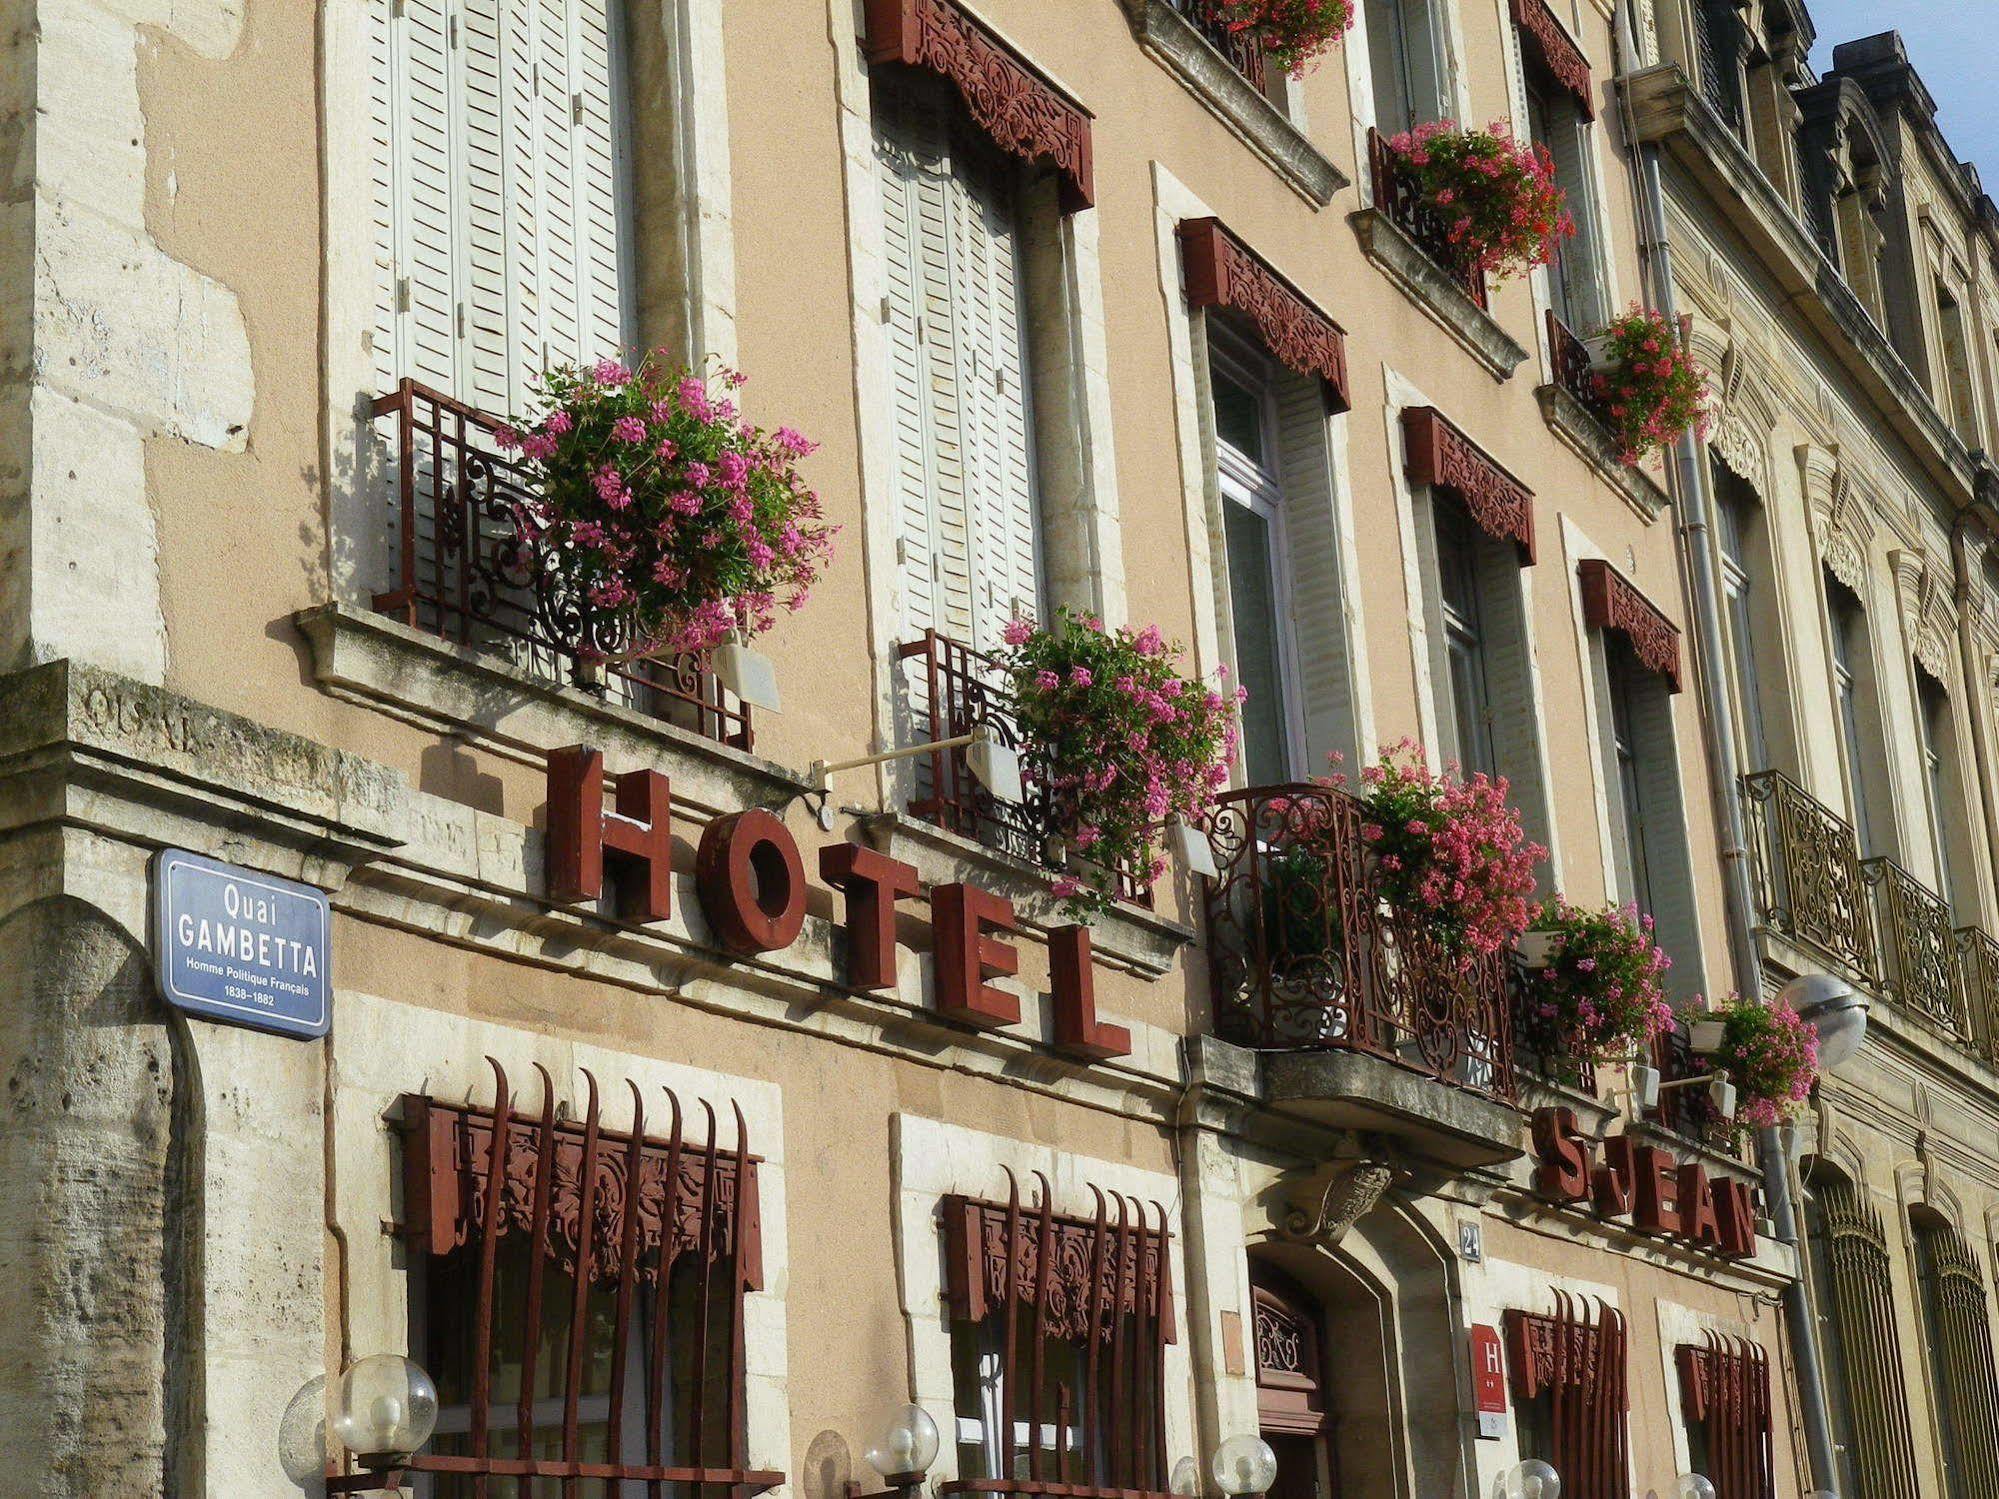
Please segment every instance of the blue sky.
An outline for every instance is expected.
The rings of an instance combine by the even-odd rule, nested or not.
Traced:
[[[1958,157],[1974,161],[1988,190],[1999,196],[1999,90],[1992,85],[1993,27],[1999,20],[1999,5],[1990,0],[1805,0],[1820,35],[1812,60],[1821,74],[1832,66],[1832,47],[1838,42],[1891,29],[1901,31],[1909,56],[1939,106],[1938,122]]]

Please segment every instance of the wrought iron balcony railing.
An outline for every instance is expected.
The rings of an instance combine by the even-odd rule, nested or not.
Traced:
[[[1746,1158],[1751,1147],[1746,1132],[1737,1129],[1733,1120],[1718,1111],[1704,1088],[1684,1087],[1662,1092],[1657,1106],[1647,1114],[1654,1123],[1700,1145],[1723,1154]],[[1690,1038],[1683,1021],[1679,1029],[1658,1038],[1654,1045],[1653,1065],[1659,1070],[1662,1082],[1670,1083],[1708,1075],[1691,1047]]]
[[[1021,753],[1025,798],[1019,803],[997,799],[974,778],[965,748],[935,750],[918,758],[918,785],[910,809],[912,815],[1024,862],[1059,871],[1072,856],[1062,847],[1060,810],[1053,805],[1019,727],[1014,702],[994,659],[950,637],[931,629],[898,649],[905,666],[910,743],[958,738],[984,728],[998,742]],[[1116,883],[1119,898],[1144,907],[1151,904],[1150,886],[1127,871],[1120,871]]]
[[[1905,1012],[1960,1040],[1968,1035],[1960,999],[1958,965],[1959,943],[1948,904],[1892,859],[1884,857],[1866,861],[1862,871],[1874,891],[1882,960],[1879,977],[1883,991]]]
[[[1260,45],[1253,36],[1230,28],[1219,16],[1215,0],[1167,0],[1171,7],[1184,18],[1260,93],[1265,91],[1268,79],[1267,59]]]
[[[1608,403],[1598,386],[1587,344],[1550,308],[1546,314],[1551,356],[1553,383],[1565,392],[1608,432],[1612,427]]]
[[[1958,978],[1960,989],[1960,1012],[1965,1018],[1971,1033],[1977,1037],[1986,1060],[1999,1063],[1999,941],[1980,928],[1964,927],[1956,932]]]
[[[495,440],[501,421],[406,378],[371,408],[394,467],[393,499],[387,516],[394,583],[374,596],[375,609],[449,641],[495,651],[532,675],[585,688],[612,701],[741,749],[753,747],[750,709],[729,699],[699,656],[691,654],[626,662],[617,660],[622,642],[606,638],[572,585],[558,549],[524,537],[517,516],[532,493],[527,473]]]
[[[1539,1013],[1535,992],[1539,974],[1516,963],[1508,966],[1512,999],[1514,1059],[1523,1074],[1595,1095],[1598,1083],[1596,1063],[1577,1054],[1562,1026]]]
[[[1760,915],[1766,926],[1791,940],[1809,946],[1856,977],[1872,979],[1875,969],[1875,941],[1857,842],[1851,825],[1780,771],[1767,770],[1744,778],[1745,803],[1753,848]]]
[[[1247,789],[1223,796],[1210,819],[1209,835],[1220,878],[1208,882],[1206,908],[1217,1035],[1254,1048],[1344,1050],[1371,1054],[1469,1090],[1511,1100],[1515,1089],[1508,954],[1465,958],[1439,939],[1430,913],[1391,906],[1382,893],[1380,873],[1361,836],[1362,804],[1345,791],[1315,783]]]
[[[1437,213],[1378,130],[1370,127],[1368,138],[1369,160],[1374,207],[1414,242],[1480,309],[1489,307],[1485,273],[1462,247],[1452,242],[1442,216]]]

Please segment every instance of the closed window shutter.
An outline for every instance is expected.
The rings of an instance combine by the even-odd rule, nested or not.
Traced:
[[[1284,622],[1294,633],[1308,760],[1316,766],[1328,752],[1359,755],[1345,624],[1346,616],[1325,397],[1320,380],[1284,370],[1276,376],[1277,455],[1282,492],[1291,620]]]
[[[1550,102],[1548,147],[1555,163],[1557,183],[1563,191],[1577,232],[1560,246],[1556,270],[1562,279],[1569,317],[1583,336],[1594,334],[1607,319],[1600,277],[1599,256],[1594,238],[1596,220],[1593,185],[1589,170],[1590,126],[1582,120],[1572,100],[1563,97]]]
[[[1664,980],[1675,997],[1688,997],[1702,989],[1692,870],[1669,693],[1664,679],[1632,662],[1624,667],[1631,672],[1627,702],[1631,715],[1629,728],[1633,747],[1647,883],[1660,946],[1680,959]]]
[[[1491,735],[1495,763],[1512,784],[1512,801],[1519,808],[1528,833],[1537,842],[1549,845],[1552,815],[1540,772],[1539,730],[1536,723],[1519,560],[1511,544],[1480,535],[1476,551],[1476,578],[1484,627],[1482,647],[1491,720]]]
[[[447,0],[372,0],[371,63],[375,111],[375,188],[379,267],[374,345],[378,383],[384,391],[405,376],[449,392],[458,384],[456,310],[463,275],[458,183],[463,153],[453,102],[453,63]]]

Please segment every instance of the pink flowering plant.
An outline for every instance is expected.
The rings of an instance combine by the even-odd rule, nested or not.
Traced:
[[[708,649],[737,631],[751,636],[769,627],[780,609],[799,609],[830,556],[833,528],[822,522],[820,501],[796,466],[815,446],[787,427],[768,433],[744,421],[732,396],[745,377],[723,369],[711,384],[698,373],[673,369],[653,356],[633,368],[608,358],[587,369],[556,367],[543,377],[538,418],[500,432],[499,445],[522,458],[530,496],[518,506],[517,522],[526,543],[554,557],[571,604],[582,618],[583,656],[624,658]]]
[[[1816,1027],[1787,1006],[1764,1006],[1732,996],[1718,1004],[1707,1018],[1723,1022],[1722,1043],[1711,1057],[1704,1059],[1708,1068],[1725,1073],[1738,1091],[1737,1124],[1753,1127],[1770,1127],[1797,1116],[1806,1106],[1819,1075],[1819,1040]]]
[[[1207,17],[1233,35],[1250,39],[1270,61],[1296,76],[1346,34],[1354,20],[1353,0],[1207,0]]]
[[[1391,908],[1426,917],[1429,932],[1467,964],[1507,948],[1529,926],[1536,868],[1548,851],[1528,838],[1516,809],[1508,802],[1509,782],[1478,772],[1466,778],[1454,767],[1432,772],[1416,742],[1405,738],[1359,771],[1360,795],[1367,815],[1359,833],[1373,855],[1378,895]]]
[[[1661,984],[1671,960],[1654,942],[1654,922],[1631,906],[1584,909],[1556,896],[1545,902],[1530,924],[1533,932],[1550,934],[1547,965],[1530,973],[1523,1001],[1522,1030],[1552,1070],[1572,1081],[1580,1075],[1579,1065],[1650,1056],[1656,1040],[1675,1029],[1674,1015]]]
[[[1454,121],[1435,121],[1393,136],[1387,144],[1403,171],[1436,216],[1450,245],[1461,253],[1467,265],[1504,277],[1553,261],[1561,240],[1575,233],[1575,224],[1557,180],[1554,161],[1544,146],[1514,139],[1505,124],[1495,123],[1486,130],[1462,129]]]
[[[1601,336],[1602,352],[1594,380],[1623,464],[1635,464],[1649,454],[1669,448],[1691,430],[1705,437],[1712,419],[1708,401],[1709,374],[1684,350],[1664,316],[1636,305],[1607,325]]]
[[[1075,856],[1054,889],[1072,915],[1105,910],[1116,895],[1118,874],[1154,881],[1164,870],[1159,837],[1170,818],[1199,823],[1226,780],[1237,742],[1236,695],[1216,690],[1180,675],[1158,628],[1106,630],[1101,620],[1064,608],[1045,626],[1017,618],[1007,625],[998,662],[1011,691],[1022,738],[1023,776],[1046,796],[1056,835]]]

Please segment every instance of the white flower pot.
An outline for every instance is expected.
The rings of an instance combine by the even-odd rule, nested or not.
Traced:
[[[1713,1055],[1721,1049],[1725,1033],[1725,1023],[1720,1020],[1696,1020],[1689,1024],[1689,1039],[1692,1050],[1700,1055]]]
[[[1514,948],[1516,953],[1529,969],[1544,969],[1552,966],[1555,955],[1563,939],[1563,934],[1556,932],[1530,931],[1521,934],[1514,939]]]
[[[1607,373],[1615,367],[1617,362],[1611,351],[1609,335],[1599,334],[1584,339],[1583,343],[1588,351],[1591,371],[1601,374]]]

